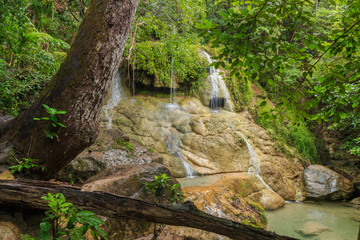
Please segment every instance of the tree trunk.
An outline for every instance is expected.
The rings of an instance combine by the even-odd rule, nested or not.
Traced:
[[[228,220],[209,215],[197,209],[192,203],[188,202],[182,205],[164,205],[146,202],[139,200],[103,192],[84,192],[77,188],[45,182],[33,181],[29,182],[6,180],[0,180],[0,205],[12,205],[35,209],[46,210],[49,208],[46,201],[39,199],[44,196],[49,192],[53,194],[59,192],[63,193],[68,201],[85,210],[89,210],[103,216],[122,219],[124,218],[136,220],[145,220],[152,222],[171,225],[192,227],[220,234],[238,240],[256,240],[260,239],[265,240],[289,240],[294,238],[282,236],[267,231]]]
[[[16,153],[22,157],[38,159],[41,164],[46,166],[47,172],[37,171],[35,175],[44,179],[52,177],[81,152],[95,141],[98,134],[98,117],[102,107],[112,79],[119,65],[125,44],[139,0],[93,0],[80,27],[68,54],[56,75],[51,80],[48,87],[43,91],[39,99],[26,111],[20,114],[16,119],[5,126],[0,126],[0,142],[10,141],[14,146]],[[46,103],[49,107],[69,112],[64,115],[58,115],[58,121],[67,127],[59,129],[51,127],[50,121],[34,121],[33,117],[44,117],[49,116],[41,105]],[[58,133],[58,139],[52,140],[45,137],[44,130]]]

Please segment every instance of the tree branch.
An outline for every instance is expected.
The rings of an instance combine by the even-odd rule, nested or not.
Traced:
[[[315,63],[314,62],[306,72],[303,78],[304,78],[304,81],[300,82],[296,88],[294,92],[298,91],[301,86],[305,81],[307,76],[308,76],[311,71],[315,66],[322,58],[335,44],[349,32],[357,25],[360,23],[360,19],[351,26],[351,27],[344,32],[338,37],[334,40],[332,44],[321,54]],[[289,102],[291,102],[294,95],[292,95],[292,96],[289,100]]]

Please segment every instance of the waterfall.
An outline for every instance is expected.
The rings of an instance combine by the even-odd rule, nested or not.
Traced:
[[[115,76],[112,81],[112,85],[111,96],[107,103],[103,106],[103,110],[108,121],[108,129],[111,129],[112,127],[112,120],[114,113],[113,114],[113,109],[121,99],[122,99],[127,96],[126,95],[124,90],[122,86],[121,79],[119,72],[120,71],[117,71]]]
[[[170,81],[170,103],[174,103],[174,99],[175,95],[176,84],[174,80],[174,78],[173,63],[174,59],[172,58],[171,64]]]
[[[134,55],[132,70],[132,96],[135,96],[135,67],[136,55]]]
[[[165,140],[165,143],[168,149],[173,156],[177,157],[182,160],[183,165],[185,170],[186,176],[188,178],[192,178],[198,175],[195,172],[187,161],[186,161],[181,153],[179,144],[181,140],[181,136],[180,138],[176,138],[169,130],[168,136]]]
[[[165,114],[164,115],[165,119],[168,124],[168,125],[167,129],[168,133],[164,141],[167,147],[168,153],[178,158],[182,161],[186,175],[185,177],[190,178],[198,176],[196,172],[185,159],[183,155],[181,153],[181,148],[180,146],[181,140],[187,133],[188,135],[188,131],[187,130],[184,134],[180,134],[176,136],[171,132],[171,130],[172,122],[178,118],[178,116],[176,113],[180,108],[179,104],[173,103],[169,103],[164,105]]]
[[[248,173],[251,173],[255,175],[264,185],[267,189],[274,192],[265,182],[262,178],[261,175],[260,163],[260,159],[257,156],[253,148],[243,135],[241,133],[241,136],[247,145],[250,155],[250,159]]]
[[[216,69],[212,66],[211,65],[209,75],[207,79],[210,85],[209,107],[213,109],[216,108],[224,108],[227,104],[231,112],[232,110],[233,112],[233,105],[228,91],[225,83],[220,73],[220,69]],[[201,51],[205,56],[209,64],[213,63],[212,58],[211,60],[209,53],[208,55],[205,51]]]

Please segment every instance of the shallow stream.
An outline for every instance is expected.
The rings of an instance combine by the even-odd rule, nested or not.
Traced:
[[[358,235],[360,218],[360,211],[354,208],[348,207],[341,203],[325,202],[289,202],[282,208],[272,211],[267,211],[268,224],[267,229],[275,232],[281,235],[289,236],[300,239],[327,240],[356,240]],[[305,227],[306,222],[307,224],[314,229],[308,229],[308,231],[315,231],[316,228],[323,228],[317,235],[305,235],[300,233],[299,230]]]
[[[360,219],[360,210],[346,206],[346,205],[340,202],[312,202],[306,201],[304,202],[289,202],[283,207],[276,210],[266,212],[267,220],[268,218],[267,230],[273,231],[281,235],[285,235],[299,239],[310,240],[356,240],[358,235]],[[217,174],[215,175],[203,176],[192,178],[184,178],[178,179],[182,186],[205,186],[213,184],[226,176],[228,174]],[[305,235],[299,231],[301,229],[306,232],[315,234],[309,235]]]

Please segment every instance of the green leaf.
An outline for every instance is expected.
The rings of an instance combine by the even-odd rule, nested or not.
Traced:
[[[66,114],[68,112],[66,111],[57,111],[56,114]]]
[[[89,225],[94,226],[98,226],[105,223],[104,222],[102,219],[101,219],[94,217],[88,216],[90,217],[83,217],[83,218]]]
[[[77,215],[81,217],[86,217],[93,216],[97,215],[93,212],[89,211],[82,211],[77,214]]]
[[[224,12],[220,12],[220,14],[223,18],[223,19],[227,20],[229,17],[229,15]]]
[[[308,46],[310,50],[314,50],[315,49],[317,45],[312,43],[311,42]]]
[[[260,107],[264,107],[267,103],[266,99],[264,102],[263,100],[260,104]]]
[[[69,234],[70,236],[70,240],[82,240],[84,239],[83,236],[82,228],[74,228],[72,229],[71,230]]]
[[[40,228],[45,231],[49,231],[50,229],[50,223],[48,222],[41,222],[40,224]]]
[[[48,106],[44,104],[42,105],[47,111],[51,111],[50,108],[49,106],[48,108]]]
[[[341,119],[343,119],[347,117],[347,114],[343,112],[339,112],[339,115]]]
[[[266,96],[262,95],[258,95],[256,96],[257,98],[266,99]]]

